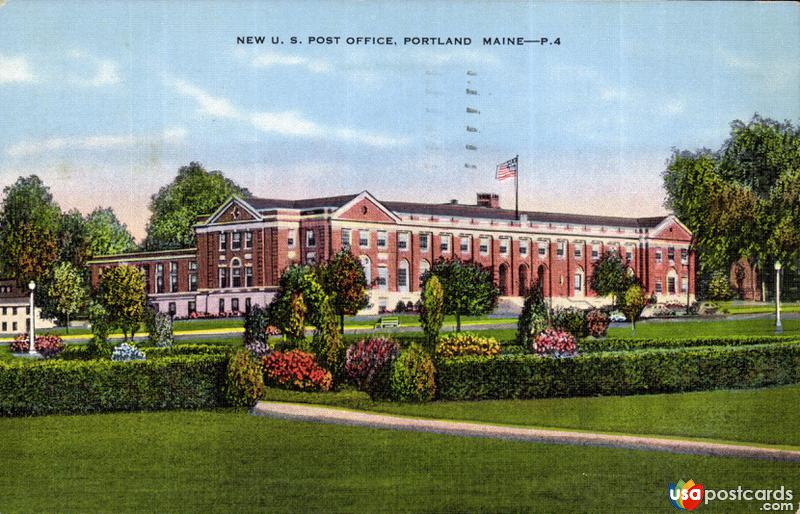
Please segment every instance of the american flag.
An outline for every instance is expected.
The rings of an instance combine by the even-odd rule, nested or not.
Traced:
[[[496,172],[496,179],[500,181],[510,178],[514,178],[517,176],[518,164],[518,158],[516,157],[503,163],[497,165]]]

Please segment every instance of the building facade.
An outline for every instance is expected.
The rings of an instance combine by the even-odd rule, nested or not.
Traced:
[[[476,204],[381,201],[365,191],[359,194],[302,200],[250,199],[232,198],[195,225],[197,247],[174,251],[136,253],[97,258],[90,262],[92,285],[96,286],[104,268],[128,263],[143,270],[149,299],[160,309],[185,318],[194,312],[212,314],[244,312],[252,305],[269,303],[277,288],[281,272],[292,264],[308,264],[325,260],[341,249],[348,246],[363,265],[370,288],[370,313],[394,308],[399,301],[416,302],[419,297],[421,275],[440,257],[476,262],[492,269],[503,298],[517,304],[537,279],[542,285],[544,294],[553,305],[585,307],[603,304],[609,299],[597,297],[589,287],[593,262],[606,252],[618,252],[647,290],[663,303],[684,303],[695,300],[694,263],[690,231],[672,215],[647,218],[630,218],[522,211],[518,218],[513,211],[500,208],[497,195],[479,193]]]
[[[12,279],[2,279],[0,282],[0,333],[5,334],[14,334],[25,333],[29,332],[31,314],[30,311],[29,290],[20,288],[16,281]],[[35,328],[49,328],[53,326],[52,320],[40,319],[40,308],[35,308]]]

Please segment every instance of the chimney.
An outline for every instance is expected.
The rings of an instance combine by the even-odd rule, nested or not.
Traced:
[[[499,209],[500,207],[498,194],[490,193],[477,193],[477,204],[478,206],[496,209]]]
[[[456,199],[451,199],[449,203],[452,205],[456,205],[458,204],[458,200]]]

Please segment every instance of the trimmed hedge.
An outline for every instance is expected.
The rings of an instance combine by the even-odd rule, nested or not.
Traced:
[[[215,408],[225,406],[224,389],[226,368],[229,357],[224,354],[174,356],[142,361],[116,362],[104,359],[87,361],[69,360],[29,361],[0,361],[0,416],[92,413],[114,411]]]
[[[583,354],[573,358],[563,359],[546,358],[533,355],[501,355],[493,358],[470,356],[439,361],[437,365],[437,388],[440,398],[446,400],[461,400],[558,397],[678,392],[722,388],[758,387],[800,382],[800,344],[788,342],[754,346],[727,346],[675,349],[660,349],[638,352],[602,352]]]
[[[623,351],[662,348],[680,348],[714,346],[743,346],[795,341],[800,342],[798,336],[780,336],[768,335],[766,336],[713,336],[690,338],[664,339],[636,339],[616,338],[594,339],[583,339],[578,342],[578,348],[580,353],[611,351]]]
[[[232,353],[234,349],[227,345],[187,344],[181,344],[168,347],[142,346],[137,345],[145,354],[147,359],[168,357],[182,355],[220,355]],[[76,345],[67,345],[65,349],[58,357],[59,360],[82,360],[86,361],[98,358],[92,352],[88,345]]]

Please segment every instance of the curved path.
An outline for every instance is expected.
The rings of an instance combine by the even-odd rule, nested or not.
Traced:
[[[513,427],[478,423],[412,418],[307,405],[260,401],[251,412],[257,415],[284,419],[387,429],[424,432],[470,437],[479,437],[556,444],[606,447],[702,455],[800,462],[800,451],[754,446],[650,437]]]

